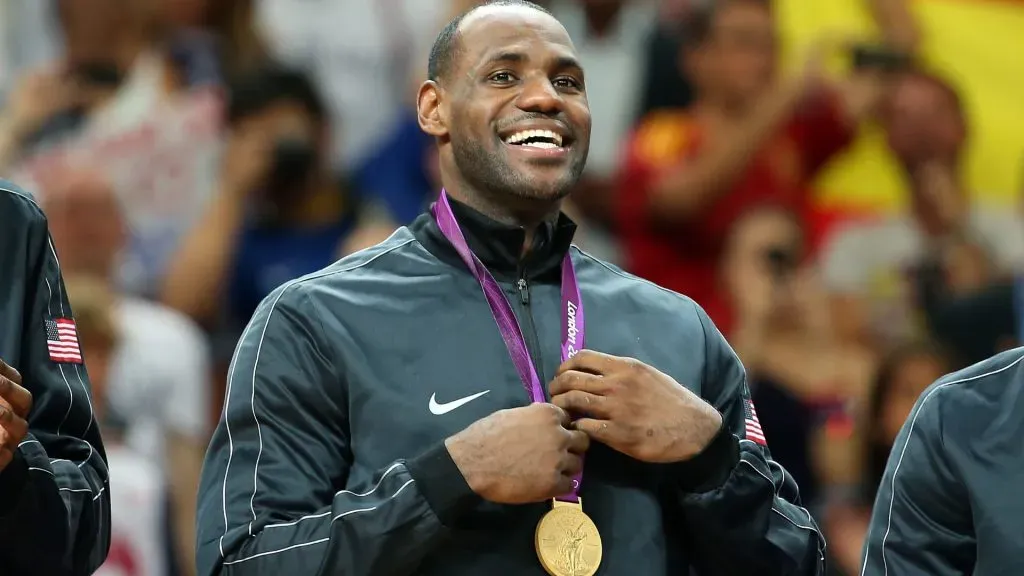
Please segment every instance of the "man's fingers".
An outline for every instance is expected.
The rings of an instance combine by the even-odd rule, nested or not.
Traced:
[[[13,458],[17,445],[22,437],[11,430],[5,425],[0,425],[0,471],[2,471]]]
[[[621,358],[590,350],[582,350],[561,365],[555,375],[571,370],[599,375],[606,375],[614,371],[617,364],[622,362]]]
[[[546,406],[555,413],[562,427],[569,429],[572,422],[572,416],[564,409],[553,403],[547,403]]]
[[[592,440],[607,444],[611,434],[611,429],[610,422],[606,420],[601,420],[589,418],[582,418],[575,421],[573,425],[575,429],[584,433]]]
[[[0,358],[0,377],[5,377],[9,379],[14,383],[20,385],[22,381],[20,373],[11,366],[7,364]]]
[[[579,390],[595,394],[601,394],[606,390],[607,386],[603,376],[596,375],[586,372],[575,370],[568,370],[560,373],[553,379],[549,386],[549,393],[553,397],[571,390]]]
[[[566,392],[552,397],[552,403],[570,413],[583,416],[594,416],[605,418],[609,416],[607,399],[605,397],[577,390],[571,390]]]
[[[562,474],[571,478],[580,472],[583,468],[583,461],[581,457],[575,454],[566,454],[563,458],[560,469]]]
[[[16,443],[21,441],[27,433],[28,429],[27,422],[16,414],[13,410],[4,406],[0,406],[0,426],[7,435],[7,439]]]
[[[27,417],[32,405],[32,397],[30,392],[26,389],[19,385],[20,379],[20,375],[15,371],[16,380],[6,375],[0,375],[0,398],[3,398],[13,409],[16,415],[23,417]]]
[[[568,450],[571,454],[580,455],[584,454],[589,449],[590,443],[590,438],[585,433],[578,430],[573,430],[569,432],[570,436]]]

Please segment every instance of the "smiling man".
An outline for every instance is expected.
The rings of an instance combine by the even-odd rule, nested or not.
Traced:
[[[576,576],[635,574],[821,574],[823,538],[804,508],[792,478],[770,457],[746,388],[743,366],[704,312],[690,300],[619,271],[571,246],[574,227],[558,206],[581,174],[587,155],[591,124],[583,73],[565,29],[545,11],[529,3],[505,0],[478,7],[447,25],[434,44],[427,81],[418,92],[419,126],[438,141],[441,178],[446,190],[430,211],[380,245],[277,289],[260,307],[238,345],[229,378],[225,414],[210,447],[199,495],[199,573],[204,574],[334,574],[350,576],[463,575],[495,574]]]

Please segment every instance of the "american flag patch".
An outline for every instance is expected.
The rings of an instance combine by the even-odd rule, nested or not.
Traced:
[[[767,446],[766,440],[753,403],[749,398],[744,398],[743,403],[744,407],[745,425],[745,434],[747,438],[762,446]]]
[[[51,361],[66,363],[83,363],[76,327],[74,320],[67,318],[45,319],[47,346]]]

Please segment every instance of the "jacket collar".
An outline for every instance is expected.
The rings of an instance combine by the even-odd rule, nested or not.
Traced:
[[[534,236],[533,246],[524,258],[519,258],[526,235],[526,228],[500,223],[449,197],[453,213],[472,251],[497,279],[508,281],[523,277],[530,279],[542,279],[557,278],[561,263],[571,244],[577,225],[565,213],[560,213],[556,222],[542,222]],[[432,214],[428,211],[417,218],[409,227],[413,234],[426,249],[443,262],[464,270],[466,266],[454,248],[440,231]]]

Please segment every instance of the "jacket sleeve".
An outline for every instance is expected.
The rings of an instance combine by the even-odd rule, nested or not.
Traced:
[[[88,375],[80,359],[53,361],[48,350],[46,320],[72,317],[59,266],[42,212],[28,198],[19,198],[13,213],[3,214],[0,232],[0,246],[9,251],[9,242],[24,252],[25,269],[2,271],[24,282],[24,298],[24,312],[19,357],[5,359],[20,372],[25,387],[33,394],[33,408],[29,415],[29,435],[20,443],[9,466],[0,474],[0,564],[5,574],[26,575],[32,574],[89,575],[105,560],[110,540],[110,507],[106,459],[92,411]]]
[[[937,576],[968,574],[974,570],[975,544],[968,503],[970,499],[963,484],[946,462],[942,431],[941,408],[945,391],[941,380],[921,396],[897,437],[879,487],[863,552],[861,576],[893,574],[927,574]]]
[[[197,519],[197,574],[256,575],[270,574],[360,576],[399,576],[412,574],[426,554],[447,534],[447,521],[476,499],[442,443],[407,460],[397,460],[356,478],[344,381],[346,370],[336,364],[342,356],[334,348],[347,337],[333,324],[330,338],[321,324],[326,316],[300,280],[278,289],[261,304],[240,340],[230,368],[223,416],[212,438],[201,479]]]
[[[705,338],[706,356],[702,396],[723,415],[723,428],[705,451],[692,460],[679,465],[677,492],[688,539],[687,548],[694,551],[701,575],[747,574],[774,575],[815,575],[824,573],[824,539],[808,511],[800,506],[797,485],[791,476],[771,457],[758,424],[747,425],[748,421],[756,422],[746,383],[745,371],[739,359],[703,310],[697,307]]]

